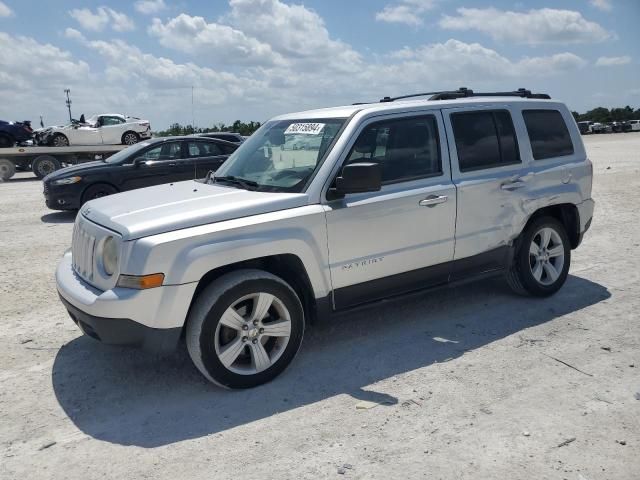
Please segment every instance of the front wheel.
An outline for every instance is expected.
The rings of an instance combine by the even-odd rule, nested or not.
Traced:
[[[211,381],[226,388],[251,388],[267,382],[279,375],[292,361],[301,345],[305,326],[303,309],[300,300],[292,288],[280,278],[265,271],[248,269],[235,271],[221,276],[201,292],[196,300],[187,320],[186,340],[189,353],[195,365],[202,374]]]
[[[86,189],[82,195],[81,200],[81,205],[83,205],[87,202],[91,200],[118,193],[118,190],[114,187],[108,184],[95,184],[90,186]]]
[[[569,272],[571,251],[569,239],[564,226],[556,218],[544,216],[534,220],[523,233],[515,254],[512,264],[507,274],[507,280],[510,286],[516,293],[533,295],[542,297],[551,295],[558,291],[565,282]]]
[[[64,147],[69,146],[69,141],[67,137],[63,134],[59,133],[56,133],[51,140],[51,145],[57,147]]]

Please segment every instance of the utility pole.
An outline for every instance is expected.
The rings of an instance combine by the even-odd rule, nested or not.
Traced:
[[[192,114],[192,133],[196,134],[195,133],[195,125],[194,106],[194,87],[192,84],[191,88],[192,92],[191,98]]]
[[[69,118],[70,122],[72,122],[71,105],[72,103],[69,96],[70,92],[70,89],[65,89],[64,91],[66,95],[66,102],[65,102],[68,109],[69,114]]]

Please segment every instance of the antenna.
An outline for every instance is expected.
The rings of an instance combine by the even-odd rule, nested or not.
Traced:
[[[192,117],[192,133],[195,134],[195,124],[194,105],[194,87],[192,84],[191,89],[191,97]]]

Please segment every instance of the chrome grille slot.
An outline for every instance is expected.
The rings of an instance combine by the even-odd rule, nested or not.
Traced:
[[[82,228],[82,221],[77,221],[74,227],[72,242],[72,261],[74,271],[85,280],[89,281],[93,280],[94,270],[94,252],[97,239]]]

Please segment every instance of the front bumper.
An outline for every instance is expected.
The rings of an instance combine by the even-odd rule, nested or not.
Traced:
[[[66,308],[71,318],[84,334],[105,344],[137,347],[149,351],[161,353],[174,351],[183,330],[181,328],[155,329],[140,324],[130,319],[97,317],[86,313],[77,308],[60,295],[60,299]]]
[[[56,271],[56,285],[60,296],[71,317],[84,333],[105,343],[136,346],[153,351],[169,351],[176,347],[197,283],[165,286],[146,290],[136,290],[117,287],[106,291],[99,290],[86,283],[72,270],[71,251],[67,251],[61,260]]]
[[[148,139],[152,137],[152,133],[150,127],[148,129],[143,132],[139,133],[140,138],[143,139]]]
[[[43,193],[46,205],[49,209],[58,210],[76,210],[80,208],[80,190],[76,192],[75,189],[65,189],[68,191],[60,191],[56,188],[53,188],[45,183]]]

